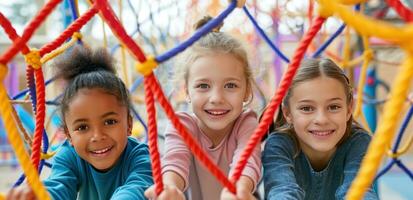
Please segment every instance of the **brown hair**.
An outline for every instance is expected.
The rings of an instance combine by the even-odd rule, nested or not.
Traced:
[[[353,101],[353,91],[348,78],[340,67],[337,66],[334,62],[329,59],[323,58],[325,59],[307,59],[303,60],[298,70],[292,81],[291,85],[286,94],[284,98],[282,103],[282,107],[289,109],[289,100],[295,87],[298,85],[310,80],[323,76],[327,77],[332,78],[340,82],[343,86],[346,97],[346,102],[349,106]],[[293,127],[289,124],[287,122],[281,110],[279,110],[275,123],[275,132],[283,133],[287,134],[292,137],[295,143],[297,151],[295,155],[297,156],[300,151],[300,149],[297,137]],[[351,135],[352,131],[352,125],[354,124],[357,128],[361,128],[353,119],[352,115],[348,121],[347,121],[345,133],[337,145],[341,144]]]

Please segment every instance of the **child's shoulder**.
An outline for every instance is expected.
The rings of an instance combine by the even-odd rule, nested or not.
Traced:
[[[369,144],[371,140],[371,135],[365,130],[361,128],[354,126],[352,128],[352,132],[351,134],[341,146],[340,144],[340,149],[347,151],[353,150],[361,148],[361,149],[365,149]]]
[[[139,142],[136,138],[130,137],[128,137],[127,149],[128,148],[130,148],[134,150],[142,150],[147,151],[148,149],[148,145],[142,142]]]
[[[348,141],[353,142],[359,140],[363,140],[367,142],[370,142],[371,138],[371,134],[369,133],[365,130],[359,127],[353,126],[352,129],[352,133],[348,140]]]
[[[267,144],[269,142],[278,142],[293,143],[294,141],[292,137],[292,135],[291,137],[288,133],[280,132],[272,132],[272,134],[271,132],[266,140]]]

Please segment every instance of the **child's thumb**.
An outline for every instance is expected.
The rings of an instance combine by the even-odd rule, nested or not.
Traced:
[[[145,197],[149,199],[154,199],[156,198],[156,194],[154,185],[150,186],[144,193]]]

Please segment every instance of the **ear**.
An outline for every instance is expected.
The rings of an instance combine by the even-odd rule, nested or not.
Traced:
[[[291,113],[288,108],[289,107],[283,106],[282,107],[282,111],[283,115],[287,122],[287,123],[292,124],[293,124],[293,122],[292,118]]]
[[[252,91],[252,90],[251,86],[247,85],[247,88],[244,99],[243,100],[244,103],[247,102],[251,101]]]
[[[73,146],[71,137],[69,133],[68,129],[66,125],[64,125],[63,128],[63,130],[66,136],[69,143]]]
[[[133,127],[133,119],[131,115],[129,114],[128,116],[128,120],[127,125],[128,127],[127,131],[128,131],[127,135],[130,136],[131,136]]]
[[[189,93],[188,87],[185,85],[184,88],[186,97],[185,98],[185,99],[187,103],[191,103],[191,99]]]

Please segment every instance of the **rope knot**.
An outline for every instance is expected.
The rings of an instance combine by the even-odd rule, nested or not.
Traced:
[[[78,32],[74,32],[72,36],[72,38],[77,38],[78,40],[82,39],[82,34]]]
[[[7,66],[3,64],[0,63],[0,83],[4,80],[7,74],[8,70]]]
[[[370,49],[366,49],[368,50],[365,50],[363,54],[364,54],[364,58],[367,60],[369,60],[373,59],[374,55],[373,51]]]
[[[239,8],[241,8],[245,5],[246,1],[247,0],[236,0],[236,6]],[[230,3],[235,0],[228,0],[229,4]]]
[[[153,69],[155,69],[156,68],[158,64],[154,57],[151,56],[147,58],[147,60],[143,63],[137,63],[135,69],[144,76],[146,76],[152,73]]]
[[[35,49],[31,49],[30,52],[24,55],[25,60],[28,65],[31,65],[33,69],[40,69],[42,65],[41,60],[41,58],[39,50]]]

